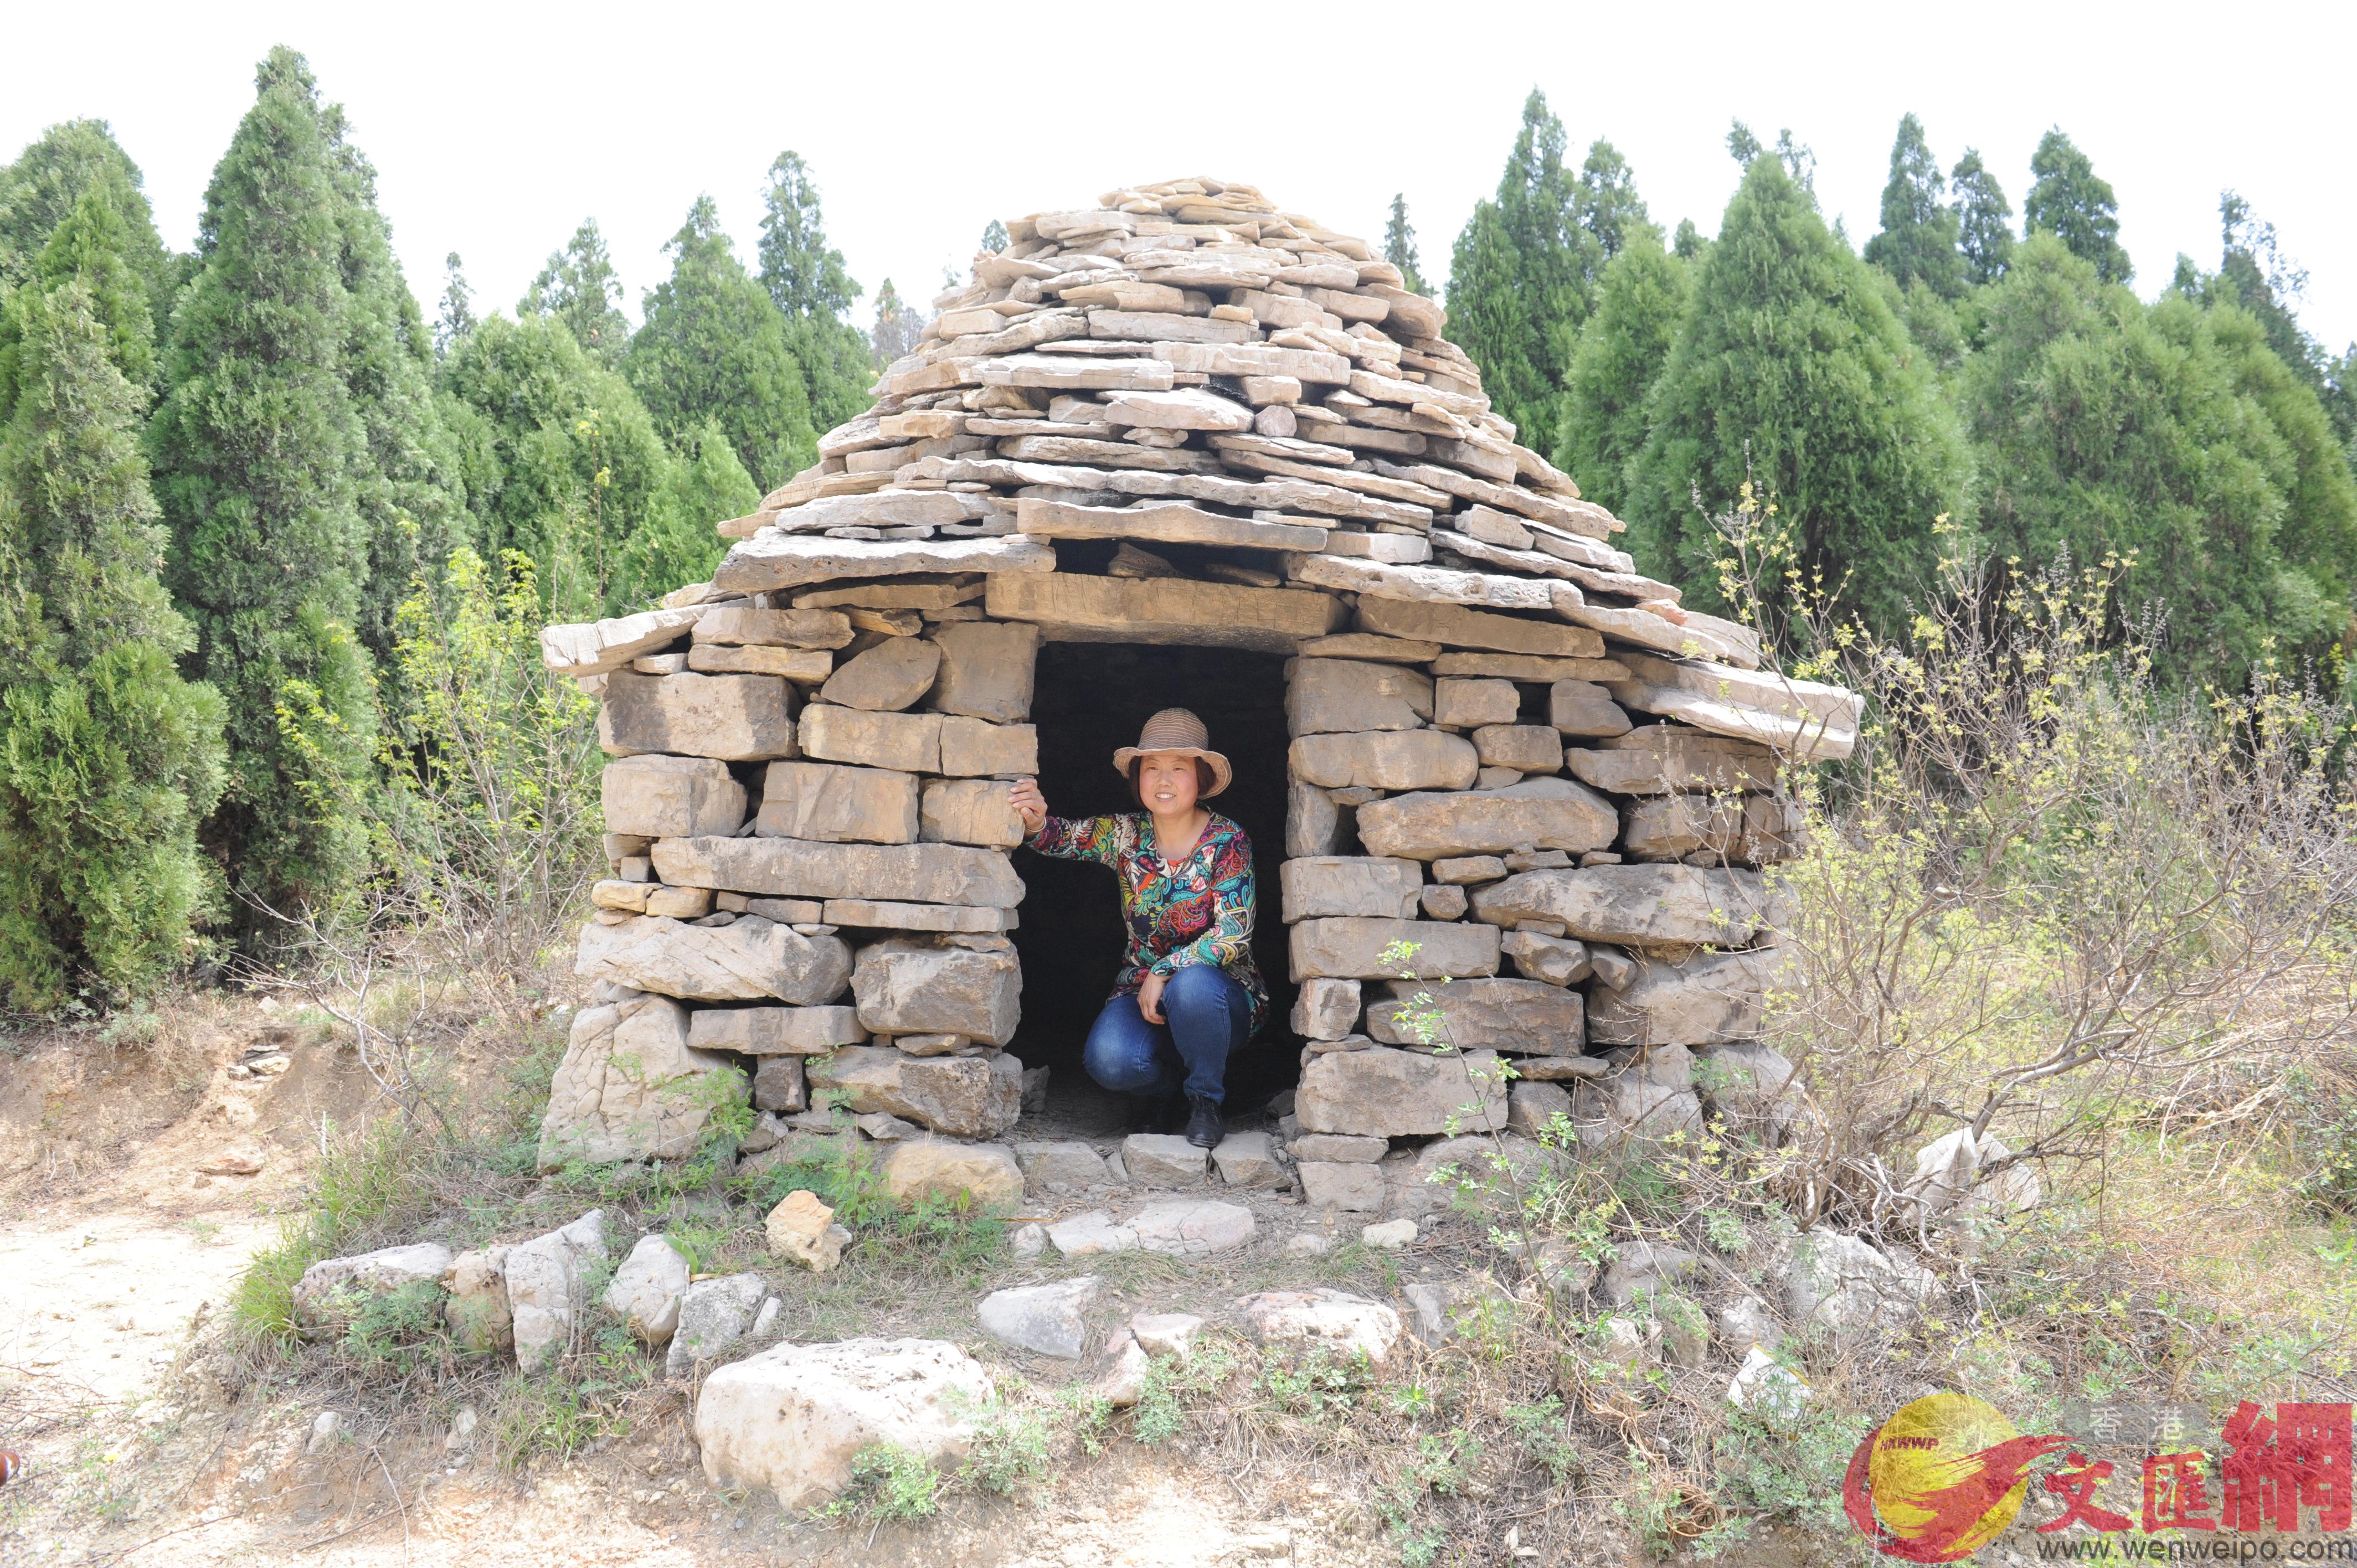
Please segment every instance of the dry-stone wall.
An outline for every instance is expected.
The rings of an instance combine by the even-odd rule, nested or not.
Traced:
[[[1798,821],[1778,781],[1784,763],[1847,755],[1859,705],[1851,693],[1777,675],[1743,627],[1692,611],[1609,541],[1621,527],[1491,411],[1476,367],[1441,335],[1445,315],[1364,246],[1234,186],[1192,179],[1109,193],[1097,208],[1023,218],[877,386],[874,407],[821,441],[822,460],[720,531],[737,542],[715,575],[642,614],[546,631],[547,661],[601,696],[609,858],[577,960],[598,1001],[579,1016],[544,1131],[543,1161],[667,1156],[690,1143],[737,1066],[765,1114],[755,1144],[803,1135],[815,1090],[845,1095],[899,1191],[952,1187],[1011,1199],[1023,1177],[1003,1140],[1021,1112],[1024,1069],[1006,1054],[1024,984],[1008,932],[1023,896],[1006,782],[1037,768],[1029,706],[1041,640],[1221,645],[1287,653],[1290,799],[1282,886],[1263,889],[1262,917],[1287,922],[1305,1064],[1286,1140],[1311,1202],[1381,1208],[1392,1141],[1567,1115],[1591,1142],[1697,1124],[1696,1061],[1723,1052],[1752,1104],[1781,1088],[1757,1039],[1774,941],[1759,867],[1786,854]],[[1429,991],[1446,1019],[1439,1053],[1402,1012]],[[1501,1054],[1516,1058],[1512,1093],[1480,1070]]]

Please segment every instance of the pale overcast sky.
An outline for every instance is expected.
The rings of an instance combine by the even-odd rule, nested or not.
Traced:
[[[446,252],[460,251],[480,309],[511,306],[546,255],[592,214],[608,234],[630,304],[666,270],[660,249],[697,192],[710,190],[749,259],[765,168],[780,148],[799,150],[821,182],[829,230],[871,300],[886,275],[920,302],[966,262],[987,219],[1085,203],[1113,185],[1204,173],[1259,185],[1278,202],[1378,242],[1390,197],[1405,193],[1428,273],[1437,275],[1475,199],[1493,189],[1529,86],[1544,88],[1578,151],[1598,135],[1620,146],[1656,220],[1715,229],[1738,174],[1723,145],[1731,115],[1770,141],[1785,126],[1818,154],[1818,194],[1858,244],[1874,231],[1895,122],[1914,110],[1943,166],[1977,145],[2018,211],[2038,136],[2059,123],[2114,186],[2140,294],[2163,287],[2181,250],[2215,267],[2219,189],[2237,188],[2311,275],[2302,318],[2336,352],[2357,334],[2357,202],[2351,199],[2346,93],[2357,6],[2287,5],[2235,14],[2190,6],[1684,5],[12,5],[0,156],[62,118],[105,118],[142,168],[167,242],[191,244],[209,174],[251,101],[253,63],[277,41],[301,48],[373,162],[410,285],[432,315]]]

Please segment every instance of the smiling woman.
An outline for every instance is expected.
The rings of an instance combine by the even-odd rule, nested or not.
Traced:
[[[1250,950],[1256,915],[1251,842],[1239,826],[1200,804],[1228,788],[1232,772],[1225,757],[1211,749],[1204,725],[1192,711],[1171,707],[1149,718],[1135,746],[1117,749],[1113,763],[1126,775],[1142,812],[1075,820],[1051,817],[1035,779],[1014,784],[1009,799],[1025,823],[1027,846],[1055,858],[1093,861],[1112,867],[1119,879],[1127,945],[1115,988],[1090,1032],[1083,1061],[1097,1083],[1135,1098],[1142,1121],[1160,1122],[1183,1093],[1188,1106],[1186,1137],[1206,1149],[1221,1142],[1227,1059],[1266,1018],[1268,997]]]

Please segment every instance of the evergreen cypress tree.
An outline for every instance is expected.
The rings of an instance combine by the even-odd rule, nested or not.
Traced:
[[[446,257],[446,281],[434,333],[434,346],[437,361],[447,357],[455,342],[473,330],[476,321],[472,307],[472,291],[464,276],[460,254],[453,250]]]
[[[1576,200],[1578,225],[1595,239],[1602,263],[1608,263],[1641,233],[1652,237],[1658,247],[1661,231],[1651,222],[1645,205],[1635,188],[1632,172],[1612,144],[1601,139],[1592,144],[1581,170]]]
[[[150,349],[145,290],[118,246],[134,243],[145,209],[120,209],[125,188],[99,181],[91,185],[5,306],[11,360],[0,393],[0,993],[16,1008],[49,1011],[78,993],[109,1002],[143,993],[189,958],[196,929],[218,903],[218,878],[196,847],[196,824],[221,794],[222,705],[211,687],[184,682],[173,661],[192,641],[156,575],[164,539],[139,439],[147,383],[125,374],[114,356],[124,341]]]
[[[156,230],[141,172],[115,141],[104,121],[79,120],[52,126],[0,171],[0,293],[30,278],[51,234],[64,222],[87,190],[102,183],[110,188],[110,202],[124,224],[125,237],[116,260],[141,278],[156,330],[160,330],[170,309],[178,281],[172,258]]]
[[[1672,250],[1676,256],[1690,263],[1699,259],[1708,243],[1702,236],[1698,228],[1691,219],[1682,219],[1675,231]]]
[[[1394,194],[1386,225],[1383,251],[1383,258],[1399,270],[1404,279],[1403,286],[1409,291],[1419,294],[1429,294],[1429,289],[1421,274],[1415,230],[1410,223],[1403,192]]]
[[[871,336],[873,360],[878,367],[886,366],[914,350],[926,323],[924,315],[903,303],[892,281],[888,277],[879,287],[877,301],[877,319]]]
[[[1723,552],[1694,499],[1713,511],[1730,504],[1746,480],[1775,505],[1803,567],[1849,584],[1847,600],[1884,628],[1901,623],[1906,597],[1921,586],[1932,558],[1932,522],[1955,507],[1964,491],[1965,455],[1931,371],[1889,306],[1887,284],[1835,237],[1783,157],[1755,156],[1695,276],[1694,297],[1667,364],[1646,399],[1646,443],[1628,467],[1631,548],[1656,571],[1675,572],[1697,607],[1721,604],[1716,561]]]
[[[849,275],[841,253],[827,243],[818,188],[799,155],[786,150],[773,161],[763,194],[764,214],[759,249],[760,280],[787,320],[787,342],[803,373],[810,418],[814,429],[823,432],[853,419],[866,407],[873,367],[868,339],[847,321],[847,313],[863,290]],[[803,463],[815,460],[815,448]]]
[[[1977,150],[1969,147],[1951,173],[1950,187],[1956,198],[1953,211],[1966,282],[1975,286],[1992,283],[2003,275],[2015,241],[2010,227],[2012,209],[1996,178],[1986,168]]]
[[[2168,616],[2164,670],[2181,679],[2238,683],[2269,635],[2297,651],[2314,651],[2347,626],[2357,541],[2357,492],[2316,396],[2266,347],[2260,324],[2237,307],[2171,295],[2148,307],[2049,232],[2026,241],[1982,306],[1981,345],[1964,369],[1965,399],[1983,474],[1982,527],[1997,549],[2037,565],[2066,548],[2081,561],[2134,550],[2138,564],[2124,584],[2124,615],[2160,606]]]
[[[370,433],[353,404],[343,353],[350,330],[342,274],[345,216],[335,152],[297,58],[277,50],[257,73],[257,103],[243,118],[209,187],[195,275],[178,299],[166,357],[167,394],[150,430],[158,496],[172,533],[167,580],[197,632],[192,671],[221,692],[229,710],[227,790],[204,835],[236,886],[281,908],[333,894],[361,868],[366,841],[353,805],[368,776],[374,713],[368,658],[353,635],[370,538],[359,506]]]
[[[1555,426],[1555,401],[1605,254],[1601,242],[1581,221],[1583,191],[1565,162],[1567,137],[1542,93],[1534,88],[1524,105],[1522,125],[1493,201],[1480,203],[1454,249],[1448,301],[1456,339],[1482,369],[1484,385],[1500,413],[1543,442]]]
[[[673,461],[645,407],[627,380],[601,366],[554,314],[512,321],[497,313],[482,320],[442,365],[444,416],[461,439],[466,483],[483,527],[486,552],[516,550],[532,557],[553,618],[591,618],[641,607],[628,596],[633,584],[621,566],[635,533],[664,518]],[[718,515],[700,519],[707,532]]]
[[[986,224],[979,247],[984,251],[995,253],[1005,251],[1009,243],[1009,237],[1002,221],[994,218]]]
[[[671,277],[645,296],[644,319],[625,361],[624,372],[667,439],[677,441],[708,419],[718,421],[748,472],[779,478],[817,460],[804,372],[786,342],[786,322],[770,296],[738,261],[709,196],[698,197],[683,225],[665,248],[674,263]]]
[[[1881,231],[1866,244],[1863,259],[1884,269],[1904,288],[1918,278],[1943,298],[1960,298],[1965,286],[1964,263],[1958,249],[1960,222],[1957,213],[1944,202],[1945,183],[1917,117],[1911,112],[1902,116],[1890,155],[1889,176],[1881,199]]]
[[[2307,273],[2282,255],[2274,224],[2256,220],[2245,200],[2231,189],[2221,192],[2222,262],[2212,292],[2217,297],[2235,303],[2259,321],[2275,353],[2320,394],[2325,391],[2329,360],[2321,345],[2303,328],[2291,304],[2306,291]]]
[[[2043,135],[2030,163],[2035,180],[2024,203],[2025,237],[2041,231],[2055,233],[2071,252],[2093,264],[2099,278],[2105,283],[2126,283],[2134,269],[2126,251],[2117,242],[2116,199],[2112,187],[2094,174],[2090,158],[2056,126]]]
[[[640,606],[688,583],[708,581],[727,546],[716,531],[717,522],[748,514],[758,506],[761,493],[737,458],[727,437],[716,422],[707,420],[681,441],[676,457],[665,467],[662,486],[648,520],[631,532],[624,547],[614,597],[624,606]]]
[[[1596,309],[1585,324],[1567,379],[1561,429],[1552,461],[1574,478],[1586,495],[1618,510],[1625,496],[1625,467],[1645,441],[1645,396],[1670,356],[1692,294],[1692,267],[1663,248],[1658,234],[1649,228],[1638,232],[1602,274]]]
[[[551,317],[563,322],[584,350],[604,368],[618,370],[627,351],[630,334],[620,306],[625,295],[595,219],[583,221],[563,250],[553,252],[517,307],[517,317]]]
[[[457,474],[457,455],[432,396],[435,359],[431,335],[393,251],[389,226],[377,207],[374,167],[352,142],[341,105],[328,104],[318,110],[336,173],[343,302],[342,374],[365,435],[367,448],[356,476],[356,498],[368,535],[368,561],[358,633],[379,660],[391,660],[396,612],[420,577],[437,582],[453,549],[472,542],[474,528]],[[316,102],[317,87],[302,56],[274,49],[271,62]]]

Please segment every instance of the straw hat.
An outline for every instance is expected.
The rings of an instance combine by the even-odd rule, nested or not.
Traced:
[[[1232,783],[1232,768],[1226,757],[1208,747],[1208,731],[1200,718],[1184,708],[1169,708],[1156,713],[1144,725],[1136,746],[1118,748],[1113,757],[1115,769],[1126,776],[1135,759],[1148,753],[1175,753],[1194,757],[1209,764],[1213,775],[1211,787],[1202,792],[1204,799],[1222,793]]]

